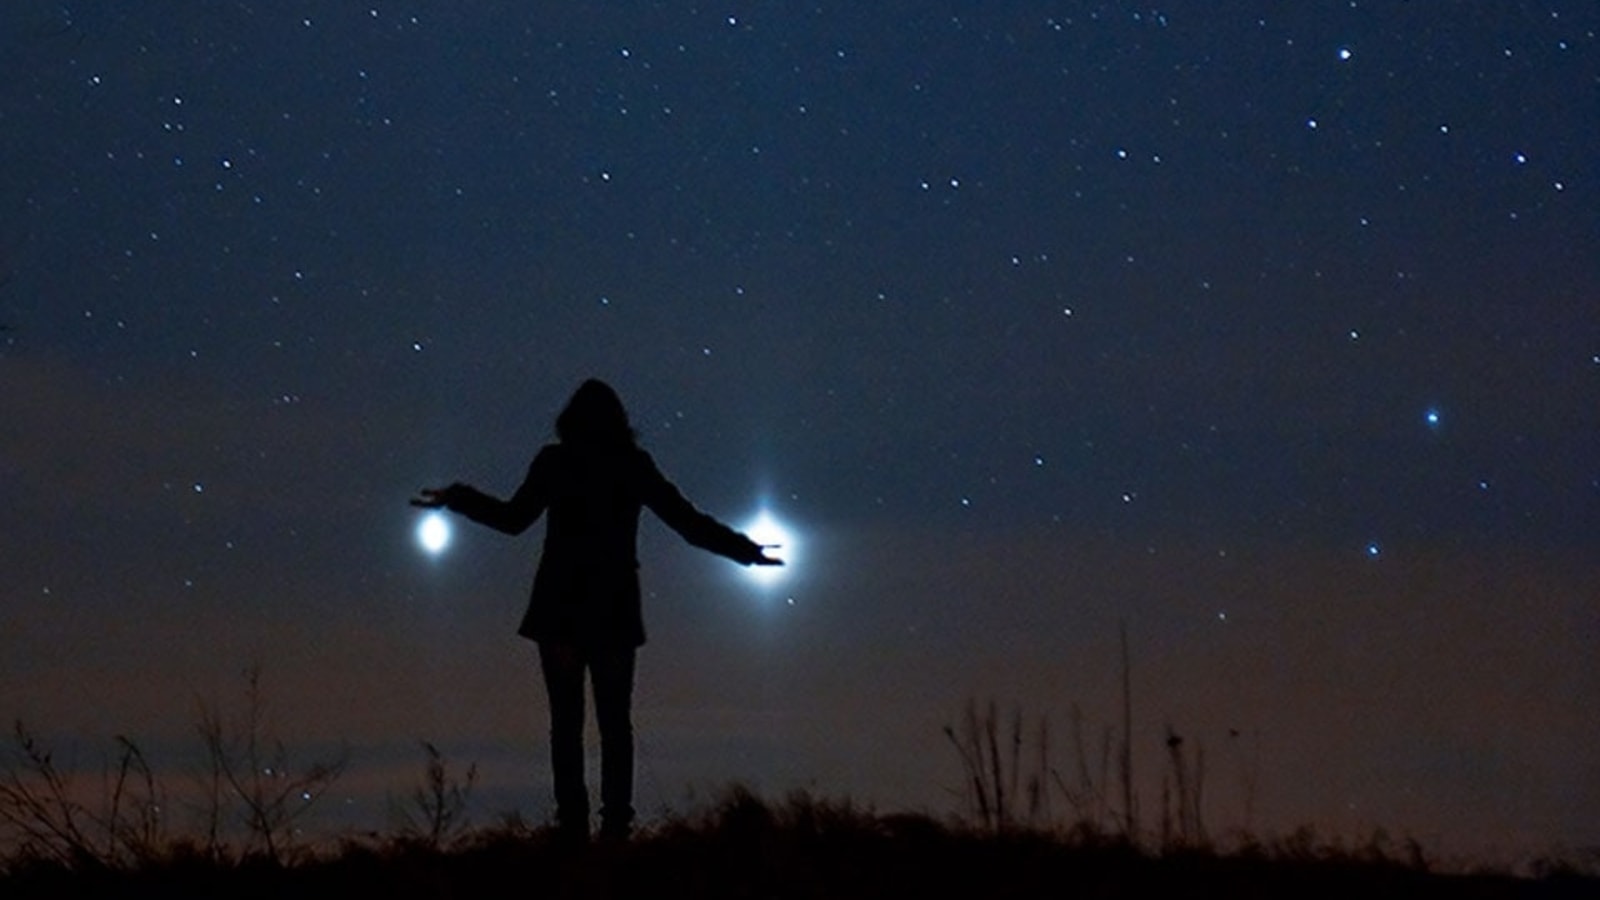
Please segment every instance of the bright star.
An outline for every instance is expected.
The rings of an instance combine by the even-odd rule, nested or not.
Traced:
[[[451,528],[448,520],[441,512],[435,511],[429,513],[419,521],[416,531],[416,537],[420,546],[430,555],[438,555],[448,546],[451,536]]]

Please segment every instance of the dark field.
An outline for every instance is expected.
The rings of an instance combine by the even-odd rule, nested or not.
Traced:
[[[836,898],[845,897],[1253,897],[1600,898],[1600,879],[1571,865],[1542,863],[1526,878],[1498,872],[1434,873],[1418,848],[1339,847],[1297,838],[1224,852],[1190,846],[1159,851],[1093,833],[987,832],[913,815],[883,815],[799,794],[775,805],[735,787],[714,808],[644,830],[627,843],[562,844],[553,831],[512,822],[467,831],[448,841],[376,836],[348,839],[323,851],[286,854],[279,860],[214,854],[182,843],[120,868],[15,859],[0,880],[0,897],[134,897],[329,898],[620,897]]]

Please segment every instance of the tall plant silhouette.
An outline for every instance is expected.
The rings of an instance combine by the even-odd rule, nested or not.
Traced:
[[[259,665],[246,670],[244,705],[239,715],[230,722],[213,704],[201,703],[198,728],[207,756],[208,795],[211,805],[207,812],[208,847],[214,855],[223,851],[222,827],[229,808],[233,809],[245,831],[243,854],[280,862],[296,847],[297,824],[341,775],[348,759],[343,751],[334,759],[299,764],[291,759],[285,746],[272,729],[262,691]]]

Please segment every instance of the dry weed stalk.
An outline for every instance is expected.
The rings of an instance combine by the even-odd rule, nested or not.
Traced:
[[[1063,824],[1056,818],[1050,795],[1058,793],[1070,811],[1067,829],[1085,837],[1097,838],[1117,829],[1130,818],[1120,811],[1114,811],[1107,787],[1113,734],[1108,727],[1103,734],[1098,777],[1092,775],[1083,742],[1081,713],[1075,705],[1072,711],[1073,746],[1077,756],[1070,781],[1052,762],[1049,721],[1043,716],[1031,730],[1019,708],[1004,722],[995,701],[982,706],[970,700],[960,726],[947,725],[942,731],[957,753],[963,772],[961,793],[968,812],[983,830],[1000,833],[1019,828],[1056,829]],[[1032,751],[1027,746],[1027,734],[1033,734]]]
[[[1162,846],[1167,848],[1208,846],[1208,839],[1202,813],[1205,770],[1205,755],[1203,746],[1196,740],[1192,751],[1185,751],[1185,739],[1168,724],[1166,728],[1167,772],[1163,775],[1161,836]]]
[[[93,807],[85,804],[70,774],[57,765],[52,754],[18,719],[12,729],[18,758],[0,777],[0,825],[15,835],[21,854],[73,866],[107,867],[128,865],[154,858],[163,847],[163,793],[138,745],[121,734],[114,739],[119,750],[114,768],[106,773],[100,804]]]
[[[439,849],[463,833],[469,826],[467,811],[470,796],[476,784],[478,773],[477,763],[469,764],[462,781],[451,775],[444,756],[433,743],[421,741],[426,757],[423,782],[413,790],[403,805],[391,799],[391,811],[403,839],[420,843],[432,849]]]
[[[295,765],[268,722],[265,701],[261,691],[259,666],[246,670],[245,704],[241,719],[230,729],[215,706],[201,703],[198,730],[207,755],[209,799],[213,806],[206,811],[209,851],[215,855],[223,852],[220,833],[226,805],[235,804],[247,837],[243,852],[280,863],[295,847],[299,821],[342,774],[347,759],[343,751],[336,759],[309,763],[302,768]]]
[[[1034,753],[1025,753],[1023,712],[1014,710],[1006,726],[993,699],[984,708],[970,699],[960,726],[946,725],[943,731],[957,753],[963,771],[961,793],[968,813],[984,831],[1002,832],[1018,827],[1059,829],[1063,824],[1055,818],[1050,796],[1052,787],[1064,801],[1069,815],[1065,830],[1093,840],[1113,834],[1128,844],[1142,841],[1134,768],[1131,660],[1126,626],[1119,626],[1121,728],[1103,727],[1095,766],[1085,740],[1082,710],[1075,704],[1071,708],[1071,749],[1075,758],[1066,775],[1052,763],[1048,720],[1041,717],[1034,733]],[[1162,775],[1160,832],[1155,836],[1164,848],[1206,847],[1210,840],[1204,817],[1206,762],[1205,749],[1198,740],[1186,741],[1169,724],[1165,729],[1166,766]],[[1253,819],[1258,758],[1244,770],[1245,821]],[[1024,757],[1032,759],[1032,771],[1024,772]]]

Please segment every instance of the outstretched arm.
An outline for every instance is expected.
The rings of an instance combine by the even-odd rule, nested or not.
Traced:
[[[746,565],[782,565],[782,561],[769,556],[765,552],[770,546],[760,544],[694,507],[656,468],[647,454],[645,460],[648,470],[645,474],[645,503],[653,512],[691,544]]]
[[[424,488],[410,501],[411,505],[424,508],[444,508],[504,533],[515,535],[524,531],[536,521],[548,504],[548,488],[540,455],[530,467],[522,485],[509,500],[501,500],[460,482],[441,488]]]

